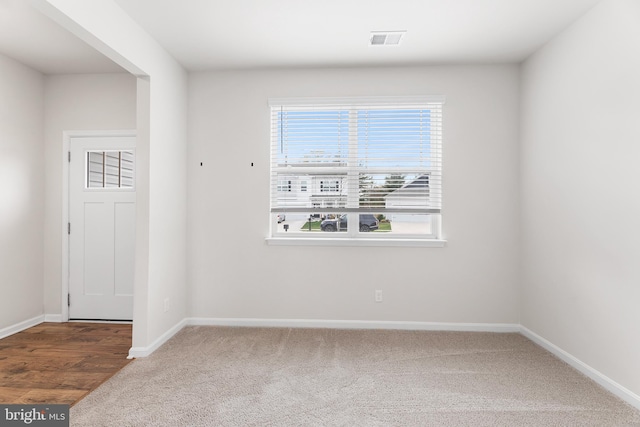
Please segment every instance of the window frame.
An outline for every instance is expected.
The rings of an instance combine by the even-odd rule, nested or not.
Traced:
[[[376,208],[369,210],[360,207],[347,209],[336,207],[334,214],[347,214],[347,232],[312,234],[301,236],[278,230],[277,213],[271,212],[269,235],[266,240],[269,245],[318,245],[341,246],[399,246],[444,247],[446,242],[443,237],[442,231],[441,210],[436,213],[420,213],[429,216],[431,233],[388,235],[359,231],[359,214],[375,214]],[[406,105],[437,105],[441,116],[445,100],[444,96],[438,95],[425,96],[337,98],[269,98],[270,115],[272,121],[274,108],[284,106],[295,109],[299,105],[302,111],[314,106],[320,107],[337,106],[341,107],[354,106],[349,115],[349,127],[358,126],[357,112],[369,106],[373,108],[402,108]],[[319,190],[328,195],[340,195],[343,185],[349,197],[358,197],[357,179],[347,177],[345,182],[335,181],[334,177],[328,176],[323,180],[337,183],[337,191]],[[442,150],[443,139],[442,134],[442,120],[440,115],[437,143],[438,150]],[[301,182],[311,183],[308,189],[313,193],[314,180],[312,176],[306,176]],[[273,158],[269,157],[272,174],[269,181],[271,198],[273,182]],[[274,137],[273,127],[270,139],[270,153],[277,141]],[[317,210],[310,206],[308,216],[313,215]]]

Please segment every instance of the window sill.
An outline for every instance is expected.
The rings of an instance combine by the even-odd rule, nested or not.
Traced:
[[[268,245],[279,246],[336,246],[375,247],[429,247],[438,248],[446,246],[446,240],[426,239],[404,239],[400,238],[392,239],[376,239],[372,238],[360,239],[336,238],[316,238],[274,237],[269,237],[265,239]]]

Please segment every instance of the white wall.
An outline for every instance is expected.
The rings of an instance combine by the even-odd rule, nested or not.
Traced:
[[[33,4],[64,27],[138,77],[137,88],[137,154],[136,265],[134,291],[133,353],[144,354],[152,349],[161,337],[186,317],[186,219],[187,87],[187,73],[158,43],[137,24],[112,0],[96,0],[89,2],[73,0],[32,0]],[[164,300],[170,299],[170,311],[164,312]]]
[[[639,162],[640,154],[640,3],[635,0],[605,0],[523,64],[522,105],[522,188],[523,282],[521,304],[522,324],[529,329],[640,396],[640,197]]]
[[[189,133],[188,220],[190,315],[196,317],[289,319],[374,320],[493,323],[517,323],[518,225],[518,163],[519,71],[516,65],[395,68],[290,70],[191,73],[189,91]],[[445,94],[444,117],[444,185],[443,230],[448,242],[446,248],[296,247],[267,246],[269,199],[269,97],[320,97],[397,95],[418,95]],[[384,303],[374,303],[374,289],[383,289]]]
[[[67,237],[63,226],[62,212],[63,160],[63,132],[78,130],[123,130],[136,128],[136,78],[127,73],[119,74],[96,74],[54,75],[45,77],[45,97],[44,104],[45,142],[44,146],[45,174],[44,268],[44,298],[46,314],[61,314],[62,268],[62,239]]]
[[[43,249],[42,244],[43,216],[44,172],[42,134],[44,78],[41,74],[7,57],[0,55],[0,296],[0,330],[43,314]]]

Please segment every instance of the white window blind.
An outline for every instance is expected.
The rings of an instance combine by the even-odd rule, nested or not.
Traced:
[[[340,100],[271,100],[271,213],[315,213],[350,212],[380,214],[440,214],[442,201],[442,107],[444,99],[440,97],[422,97],[418,98],[375,98]],[[291,180],[294,189],[297,183],[308,183],[309,191],[301,198],[290,193],[283,195],[280,183],[284,180]],[[322,197],[331,197],[331,203],[326,206],[319,202]]]

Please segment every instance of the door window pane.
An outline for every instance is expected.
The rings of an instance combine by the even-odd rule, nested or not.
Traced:
[[[134,186],[134,162],[135,160],[133,151],[88,151],[86,157],[87,175],[86,188],[90,188],[94,189],[99,188],[127,188],[132,189]]]

